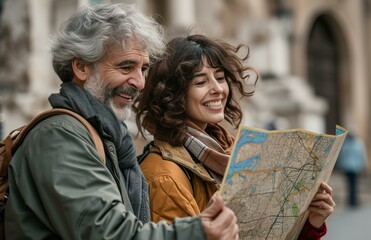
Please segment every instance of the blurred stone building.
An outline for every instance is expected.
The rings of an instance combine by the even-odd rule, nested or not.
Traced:
[[[106,2],[119,2],[136,4],[166,27],[169,37],[184,35],[188,33],[200,33],[224,39],[233,44],[244,43],[250,46],[251,53],[247,63],[259,71],[260,78],[253,97],[241,100],[245,113],[243,123],[253,127],[268,128],[302,128],[313,131],[327,133],[334,133],[335,125],[339,124],[356,132],[366,143],[370,153],[371,149],[371,128],[367,127],[370,120],[369,107],[371,100],[368,92],[371,87],[369,76],[371,72],[371,50],[368,43],[371,39],[371,0],[201,0],[115,0],[0,0],[0,110],[0,123],[3,134],[26,122],[40,111],[48,108],[47,98],[51,92],[58,91],[60,81],[52,70],[48,48],[49,37],[56,31],[59,24],[79,7],[86,4],[94,4]],[[130,129],[135,129],[133,120],[130,120]],[[253,87],[247,81],[246,87]],[[137,144],[140,152],[142,144]],[[143,143],[141,139],[135,138],[138,142]],[[134,138],[136,131],[132,130]]]

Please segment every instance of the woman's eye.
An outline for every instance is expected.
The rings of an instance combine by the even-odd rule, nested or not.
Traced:
[[[218,82],[222,82],[225,81],[225,75],[223,74],[219,74],[215,76],[215,78]]]
[[[207,82],[205,81],[198,81],[193,83],[195,84],[193,85],[197,86],[201,86],[205,84]]]

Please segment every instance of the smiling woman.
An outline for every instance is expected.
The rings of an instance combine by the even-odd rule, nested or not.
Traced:
[[[245,51],[245,57],[239,58],[236,53],[243,49],[249,50],[248,46],[242,44],[236,47],[222,41],[213,40],[201,35],[192,35],[185,38],[176,38],[167,43],[167,56],[163,60],[152,65],[149,71],[146,81],[146,86],[135,105],[133,109],[137,114],[137,124],[141,131],[145,129],[153,133],[156,138],[169,142],[173,146],[182,146],[187,136],[187,125],[191,123],[196,124],[190,120],[189,110],[203,105],[202,111],[212,111],[211,105],[216,106],[221,99],[223,107],[221,113],[222,119],[211,123],[217,123],[224,119],[237,127],[243,116],[234,92],[228,90],[232,87],[239,91],[242,96],[251,96],[254,91],[246,92],[243,87],[243,83],[251,76],[247,72],[256,72],[250,67],[242,64],[248,57],[250,51]],[[193,91],[201,92],[207,90],[201,98],[200,102],[194,105],[188,102]],[[258,74],[254,74],[254,82],[256,82]],[[202,126],[210,122],[202,120]]]
[[[201,129],[205,129],[208,123],[216,124],[224,120],[224,108],[229,92],[229,87],[223,70],[219,68],[211,68],[204,57],[202,63],[203,66],[200,72],[196,72],[193,78],[190,82],[189,88],[186,95],[185,104],[185,112],[189,121],[194,123]]]
[[[233,138],[219,123],[225,119],[237,128],[242,118],[242,113],[234,91],[239,91],[239,95],[246,96],[251,96],[254,92],[245,92],[243,84],[250,76],[246,72],[254,72],[256,82],[258,74],[250,67],[243,65],[249,54],[249,47],[242,44],[235,47],[223,41],[216,40],[200,35],[192,35],[184,38],[176,38],[167,43],[167,55],[163,60],[152,65],[149,70],[146,85],[133,107],[139,129],[144,136],[145,129],[154,135],[154,142],[148,146],[151,152],[158,152],[143,155],[142,169],[150,186],[152,219],[156,221],[163,219],[172,222],[174,217],[196,215],[206,207],[210,199],[218,188],[226,167],[233,144]],[[237,53],[243,49],[247,49],[243,58],[238,57]],[[162,196],[168,199],[164,204]]]

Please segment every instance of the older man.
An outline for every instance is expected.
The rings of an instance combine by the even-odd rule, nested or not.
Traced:
[[[234,213],[224,205],[220,196],[214,198],[207,209],[198,216],[194,217],[176,219],[173,225],[162,222],[155,224],[150,222],[147,184],[137,164],[133,142],[124,123],[130,113],[130,107],[134,99],[145,84],[145,74],[151,62],[157,60],[162,56],[164,48],[163,30],[156,22],[140,13],[135,8],[121,5],[100,5],[90,8],[84,8],[68,19],[54,38],[52,44],[53,67],[62,81],[60,92],[50,96],[49,101],[52,107],[69,109],[81,115],[93,125],[104,142],[106,157],[106,161],[102,161],[87,130],[79,121],[67,115],[61,115],[50,117],[39,124],[32,130],[16,153],[9,168],[10,194],[5,213],[6,239],[205,239],[238,239],[238,230]]]

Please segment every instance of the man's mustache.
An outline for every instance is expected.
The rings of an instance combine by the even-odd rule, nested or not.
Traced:
[[[140,91],[137,89],[133,87],[117,87],[113,89],[112,93],[113,97],[115,95],[121,94],[130,96],[133,100],[134,99],[140,94]]]

